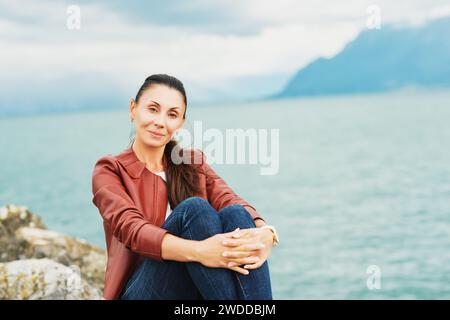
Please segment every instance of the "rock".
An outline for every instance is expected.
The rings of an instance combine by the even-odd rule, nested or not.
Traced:
[[[103,291],[104,281],[104,277],[106,266],[106,255],[104,250],[90,244],[82,239],[65,235],[61,233],[46,229],[45,225],[40,217],[33,213],[23,206],[8,205],[0,208],[0,262],[10,262],[15,260],[32,259],[42,259],[46,258],[65,267],[78,268],[83,282],[91,287],[92,290]],[[16,297],[27,296],[23,294]]]
[[[7,205],[0,208],[0,222],[6,230],[8,232],[11,234],[15,232],[18,228],[26,226],[30,227],[34,227],[43,229],[47,229],[46,228],[41,218],[35,214],[29,211],[27,207],[23,206]]]
[[[40,217],[30,212],[27,207],[23,206],[7,205],[3,207],[0,207],[0,262],[10,261],[23,258],[22,253],[26,244],[21,240],[15,238],[14,234],[17,229],[24,226],[36,227],[44,229],[46,228]]]
[[[0,299],[29,299],[33,300],[40,299],[103,299],[100,290],[92,287],[80,276],[80,271],[76,266],[68,267],[48,259],[27,259],[4,263],[0,263]]]
[[[88,243],[83,240],[68,236],[54,231],[35,228],[24,227],[18,229],[15,233],[17,239],[25,241],[25,243],[22,247],[22,254],[27,258],[49,258],[67,266],[75,264],[79,267],[84,278],[93,285],[102,290],[106,265],[106,256],[103,250]]]

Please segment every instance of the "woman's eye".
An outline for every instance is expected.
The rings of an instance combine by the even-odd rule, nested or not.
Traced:
[[[173,118],[176,118],[177,116],[177,114],[170,114],[169,116]]]
[[[153,112],[153,111],[157,111],[157,109],[153,107],[150,107],[149,110]]]

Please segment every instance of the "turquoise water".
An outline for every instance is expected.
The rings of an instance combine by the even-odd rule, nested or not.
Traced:
[[[278,299],[423,299],[450,298],[450,92],[405,92],[392,94],[304,99],[195,108],[188,109],[188,121],[202,120],[204,128],[280,128],[280,169],[276,176],[261,176],[258,165],[212,165],[236,192],[253,204],[264,217],[279,229],[281,245],[273,250],[270,260],[274,297]],[[91,200],[91,174],[95,161],[104,154],[117,153],[126,148],[129,142],[130,127],[127,106],[123,111],[80,113],[0,119],[1,148],[0,205],[11,203],[28,206],[30,210],[42,216],[49,228],[83,238],[104,247],[103,231],[99,214]],[[381,289],[368,290],[366,268],[376,264],[381,270]]]

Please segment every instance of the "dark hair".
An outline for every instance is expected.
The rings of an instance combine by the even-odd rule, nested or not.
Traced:
[[[183,83],[175,77],[165,74],[155,74],[146,78],[144,82],[137,93],[135,99],[136,104],[144,92],[152,85],[157,84],[164,85],[168,87],[176,90],[182,94],[186,108],[182,118],[186,118],[185,117],[187,106],[187,101],[186,92]]]
[[[198,195],[200,192],[198,172],[201,172],[199,165],[187,163],[175,164],[172,160],[171,156],[173,148],[178,148],[175,150],[182,158],[184,150],[182,149],[175,140],[170,140],[166,145],[164,151],[164,156],[167,161],[167,182],[168,198],[171,208],[174,209],[180,202],[189,197]],[[135,102],[137,103],[144,91],[148,90],[151,86],[156,84],[163,85],[176,90],[182,94],[185,105],[185,110],[182,118],[185,119],[187,107],[187,98],[183,83],[175,77],[165,74],[155,74],[146,78],[136,95]],[[132,144],[134,139],[129,143]]]

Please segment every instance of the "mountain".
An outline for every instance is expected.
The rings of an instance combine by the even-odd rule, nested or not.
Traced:
[[[275,98],[324,95],[380,92],[405,87],[450,87],[450,18],[443,18],[418,27],[399,28],[392,26],[382,26],[381,29],[367,30],[362,32],[339,53],[330,59],[319,58],[297,72],[293,77]]]

